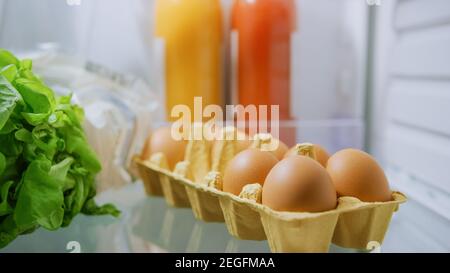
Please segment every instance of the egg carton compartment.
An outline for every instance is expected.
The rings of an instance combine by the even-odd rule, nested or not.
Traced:
[[[370,242],[375,242],[382,244],[387,230],[393,214],[395,212],[399,209],[399,205],[407,201],[407,199],[405,195],[399,192],[392,192],[392,201],[384,202],[363,202],[356,198],[352,197],[341,197],[340,199],[345,201],[342,204],[343,208],[349,207],[351,210],[340,213],[333,237],[333,244],[346,248],[361,249],[367,249]]]
[[[147,195],[152,196],[163,196],[163,192],[161,184],[160,173],[149,167],[148,166],[149,163],[142,160],[141,160],[139,156],[134,156],[133,161],[137,167],[139,176],[140,176],[143,182],[145,191]]]
[[[152,159],[150,160],[141,160],[137,155],[132,158],[138,168],[147,195],[152,196],[163,196],[168,204],[173,207],[192,207],[185,187],[177,181],[170,171],[163,168],[166,166],[164,163],[164,156],[159,160]]]
[[[335,211],[331,211],[320,213],[298,213],[276,212],[264,206],[259,206],[259,210],[264,229],[266,234],[269,246],[272,252],[328,252],[329,247],[331,242],[334,230],[339,214]]]
[[[170,206],[177,207],[191,207],[191,203],[187,192],[185,186],[182,184],[174,177],[169,173],[161,171],[160,179],[164,195],[166,201]]]
[[[195,218],[207,222],[225,222],[224,214],[221,208],[218,196],[216,194],[212,194],[207,188],[203,187],[189,181],[181,180],[180,183],[183,183],[185,186]]]
[[[247,240],[266,240],[267,238],[262,222],[260,214],[255,208],[248,204],[248,200],[226,193],[222,192],[219,195],[220,204],[224,215],[227,228],[230,234],[238,239]]]

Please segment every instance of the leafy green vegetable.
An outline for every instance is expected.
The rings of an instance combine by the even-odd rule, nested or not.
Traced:
[[[5,156],[1,153],[0,154],[0,174],[1,176],[4,171],[6,167],[6,160]]]
[[[20,190],[14,214],[14,220],[18,226],[28,226],[37,223],[45,228],[52,230],[59,228],[61,226],[64,213],[63,205],[64,198],[61,185],[57,178],[51,176],[50,173],[51,164],[49,160],[34,160],[28,167],[23,177],[23,183]]]
[[[84,116],[81,108],[70,103],[71,96],[56,97],[54,93],[40,78],[33,74],[31,60],[19,60],[6,50],[0,49],[0,248],[6,246],[19,235],[34,231],[38,227],[54,230],[69,225],[75,216],[79,213],[94,215],[109,214],[117,217],[120,213],[113,205],[107,204],[100,207],[95,204],[95,175],[101,170],[101,166],[94,152],[88,144],[82,126]]]
[[[12,209],[8,202],[9,191],[14,182],[13,181],[9,181],[5,183],[0,187],[0,217],[11,213],[12,211]]]
[[[6,50],[2,49],[0,49],[0,69],[4,67],[5,66],[12,64],[16,65],[20,62],[19,61],[13,54]]]
[[[2,129],[10,117],[14,110],[17,103],[21,100],[21,96],[8,80],[3,76],[0,75],[0,129]]]
[[[18,71],[16,65],[12,64],[11,64],[7,66],[0,70],[0,75],[2,75],[10,82],[11,82],[15,79],[18,74]]]

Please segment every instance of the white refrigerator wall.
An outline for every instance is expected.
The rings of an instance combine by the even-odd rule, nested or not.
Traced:
[[[448,233],[450,222],[450,49],[450,0],[392,0],[382,2],[380,6],[375,8],[376,18],[373,103],[370,132],[373,150],[388,168],[391,185],[407,194],[410,200],[405,206],[404,211],[394,218],[395,226],[403,225],[403,232],[395,232],[395,227],[390,232],[391,236],[397,236],[399,242],[403,242],[405,248],[424,251],[450,251],[450,239]]]

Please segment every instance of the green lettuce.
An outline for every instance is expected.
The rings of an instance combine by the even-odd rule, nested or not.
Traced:
[[[117,217],[121,213],[111,204],[97,206],[94,200],[95,194],[95,175],[101,170],[101,166],[94,152],[88,144],[82,125],[84,117],[83,109],[71,103],[71,96],[56,97],[53,91],[37,76],[33,74],[31,60],[19,60],[8,51],[0,49],[0,248],[5,247],[19,235],[31,232],[40,227],[50,230],[68,226],[77,214],[98,215],[110,214]]]

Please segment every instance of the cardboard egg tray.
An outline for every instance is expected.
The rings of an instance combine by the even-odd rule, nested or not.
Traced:
[[[251,199],[242,198],[218,189],[206,179],[202,179],[209,168],[215,173],[223,172],[224,166],[234,155],[225,149],[214,149],[222,152],[218,154],[210,156],[214,159],[210,161],[199,153],[193,153],[190,149],[201,147],[205,148],[207,144],[199,142],[200,146],[188,145],[185,161],[178,163],[174,171],[169,171],[164,160],[164,156],[156,156],[150,160],[143,161],[137,156],[133,159],[137,165],[148,195],[163,195],[170,206],[179,207],[191,207],[195,218],[207,222],[225,222],[229,233],[234,237],[245,240],[267,240],[272,252],[327,252],[331,243],[347,248],[366,249],[371,241],[382,243],[393,213],[398,210],[399,205],[407,200],[401,192],[393,192],[392,201],[367,203],[352,197],[340,197],[336,209],[329,211],[317,213],[283,212],[275,211]],[[221,145],[226,146],[233,142],[224,141]],[[218,157],[221,163],[217,164]]]

